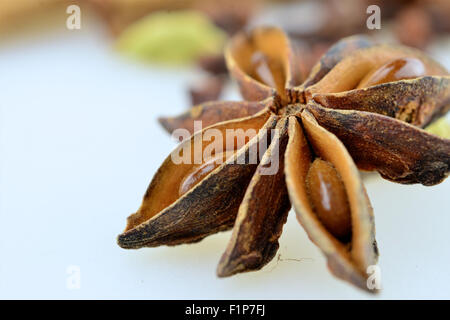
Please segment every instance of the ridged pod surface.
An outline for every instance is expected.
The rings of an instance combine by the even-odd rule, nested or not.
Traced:
[[[371,292],[367,285],[367,267],[376,264],[378,258],[373,211],[361,179],[359,169],[379,172],[383,178],[399,183],[433,185],[442,182],[450,173],[450,140],[437,137],[421,129],[448,112],[450,105],[450,77],[444,68],[421,52],[410,48],[372,43],[368,38],[360,36],[345,38],[330,48],[308,75],[302,74],[301,57],[295,47],[281,30],[274,28],[259,28],[237,35],[230,41],[225,54],[229,71],[236,80],[245,101],[225,102],[210,102],[196,106],[178,117],[159,119],[169,133],[177,129],[186,129],[193,136],[180,144],[164,162],[152,180],[139,210],[128,218],[127,228],[118,238],[119,245],[125,248],[149,247],[194,242],[216,232],[233,228],[231,239],[218,265],[217,274],[222,277],[262,268],[274,257],[279,246],[278,241],[289,210],[293,207],[301,224],[311,240],[325,254],[330,271],[338,277]],[[211,131],[225,134],[228,129],[240,129],[240,136],[221,141],[222,150],[200,163],[188,164],[175,164],[172,157],[200,142],[200,148],[189,155],[192,161],[210,147],[203,138]],[[194,121],[202,121],[204,129],[196,131]],[[254,129],[254,136],[243,135],[249,129]],[[267,175],[267,169],[275,165],[276,170]],[[259,157],[250,161],[256,149]]]

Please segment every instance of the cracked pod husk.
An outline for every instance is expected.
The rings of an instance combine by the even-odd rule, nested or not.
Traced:
[[[194,133],[194,121],[201,121],[203,127],[205,127],[224,121],[247,117],[255,114],[266,108],[270,107],[273,103],[271,98],[269,98],[261,102],[248,102],[226,101],[208,102],[192,107],[191,109],[180,115],[175,117],[163,117],[159,118],[160,124],[170,133],[177,129],[183,128],[188,130],[191,134]]]
[[[355,51],[343,58],[319,80],[311,86],[303,87],[306,102],[313,100],[328,108],[338,109],[367,111],[386,115],[422,127],[426,126],[432,121],[446,113],[450,107],[450,78],[445,68],[421,52],[417,50],[401,46],[373,45]],[[385,81],[372,84],[365,82],[366,78],[387,65],[388,64],[408,59],[421,66],[410,66],[410,71],[406,66],[391,77],[386,76]],[[393,70],[384,70],[385,73]]]
[[[448,175],[450,171],[450,140],[438,137],[414,126],[393,118],[373,113],[349,110],[335,110],[325,108],[315,103],[309,103],[306,108],[315,116],[320,125],[336,135],[345,145],[360,169],[369,171],[376,170],[386,179],[396,182],[406,184],[419,183],[430,186],[442,182]]]
[[[336,109],[365,111],[385,115],[421,127],[427,126],[433,119],[438,118],[447,113],[450,107],[450,76],[440,77],[427,76],[411,80],[402,80],[390,83],[386,83],[361,90],[353,90],[332,94],[318,94],[314,95],[314,100],[323,106]]]
[[[298,52],[294,46],[290,42],[286,35],[278,28],[266,27],[268,28],[260,28],[244,33],[239,34],[232,39],[230,43],[226,48],[225,55],[227,66],[232,76],[238,82],[241,93],[244,99],[248,101],[261,101],[277,93],[283,99],[285,94],[284,89],[288,87],[293,87],[300,84],[304,76],[301,72],[302,68],[300,67],[301,59],[297,56]]]
[[[309,87],[313,85],[323,78],[334,66],[347,56],[353,52],[360,49],[370,47],[374,45],[373,41],[371,41],[368,37],[361,35],[355,35],[342,39],[332,46],[329,49],[320,59],[317,63],[313,68],[308,76],[300,87],[305,88]]]
[[[230,276],[237,273],[250,271],[259,269],[272,260],[279,247],[278,240],[281,235],[283,226],[286,221],[288,212],[291,208],[285,183],[284,170],[284,153],[288,142],[287,127],[287,119],[285,118],[277,124],[277,130],[269,147],[258,166],[254,175],[248,187],[239,209],[229,244],[218,265],[217,274],[221,277]],[[267,170],[276,168],[275,174],[268,174]]]
[[[427,75],[447,75],[446,69],[438,63],[427,56],[418,50],[402,46],[397,46],[381,44],[377,44],[369,47],[356,50],[342,58],[335,66],[318,81],[314,84],[306,88],[306,95],[310,97],[315,94],[334,93],[355,89],[363,78],[370,72],[379,68],[388,62],[405,57],[418,59],[423,63],[425,68],[424,73]]]
[[[126,229],[118,238],[119,245],[124,248],[137,248],[145,246],[173,245],[198,241],[210,234],[229,229],[233,226],[237,210],[250,180],[258,164],[243,164],[235,163],[237,157],[249,157],[252,145],[258,144],[258,140],[267,135],[267,131],[275,125],[275,117],[266,112],[262,112],[256,116],[221,123],[213,127],[223,133],[228,129],[254,129],[259,130],[258,135],[249,141],[247,137],[241,144],[232,142],[234,149],[230,150],[228,142],[224,141],[224,150],[230,151],[231,155],[226,158],[224,163],[220,165],[200,180],[184,193],[180,194],[179,190],[182,186],[183,180],[201,164],[193,164],[196,155],[201,157],[208,145],[202,138],[204,131],[199,132],[181,144],[173,151],[172,155],[178,155],[183,148],[194,151],[191,155],[190,164],[175,164],[169,155],[155,175],[145,195],[141,206],[137,212],[129,217]],[[202,145],[201,150],[195,150],[194,142],[199,140]]]
[[[296,212],[298,219],[310,238],[322,251],[326,257],[330,271],[338,277],[348,281],[361,288],[367,290],[366,282],[368,277],[366,270],[368,266],[376,264],[378,255],[375,238],[375,231],[373,213],[358,171],[352,159],[341,142],[333,135],[320,126],[309,112],[305,111],[301,115],[302,127],[296,117],[289,117],[289,141],[286,153],[286,180],[291,201]],[[351,237],[345,241],[340,240],[330,232],[326,228],[314,211],[307,188],[306,177],[313,161],[317,157],[331,163],[339,174],[345,187],[351,214]]]

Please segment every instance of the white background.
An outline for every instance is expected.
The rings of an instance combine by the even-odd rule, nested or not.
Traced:
[[[117,55],[112,49],[112,40],[98,23],[89,21],[80,32],[63,30],[21,38],[4,39],[0,55],[0,298],[95,298],[198,299],[260,299],[435,298],[450,298],[450,253],[448,246],[450,239],[449,180],[435,187],[397,185],[374,177],[367,180],[366,185],[375,210],[383,288],[380,294],[373,297],[331,276],[319,251],[309,240],[291,212],[280,241],[280,256],[260,271],[222,279],[215,278],[215,268],[230,236],[229,232],[214,235],[197,244],[128,251],[117,247],[115,237],[124,229],[126,217],[137,209],[151,177],[175,144],[156,122],[157,116],[178,114],[188,106],[186,87],[197,76],[190,70],[165,69],[137,64]],[[79,265],[81,272],[81,288],[73,291],[67,288],[67,267]],[[234,87],[229,87],[227,98],[238,98]],[[442,58],[447,58],[448,49],[434,51]]]

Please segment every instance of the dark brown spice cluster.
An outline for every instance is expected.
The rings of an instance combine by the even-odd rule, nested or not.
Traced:
[[[162,125],[170,132],[180,128],[188,129],[193,135],[180,144],[164,162],[152,180],[138,211],[129,217],[126,229],[117,239],[122,248],[140,248],[196,242],[214,233],[233,228],[231,239],[218,265],[217,274],[222,277],[262,268],[275,256],[283,226],[292,205],[303,228],[327,258],[330,271],[338,277],[367,290],[367,267],[376,264],[378,257],[373,212],[358,170],[378,171],[383,178],[399,183],[433,185],[442,182],[450,171],[450,140],[439,138],[421,129],[447,112],[450,107],[450,77],[444,68],[418,50],[404,47],[375,44],[365,37],[357,36],[343,39],[329,49],[309,74],[303,74],[300,65],[301,57],[281,30],[274,28],[260,28],[234,36],[225,53],[229,70],[238,83],[245,102],[210,102],[197,106],[177,118],[161,118]],[[201,163],[174,163],[172,156],[186,149],[195,150],[194,144],[201,140],[201,148],[189,155],[193,159],[208,148],[209,142],[202,139],[211,129],[224,134],[228,130],[256,130],[256,137],[234,137],[232,145],[223,140],[223,149]],[[256,145],[265,138],[271,141],[266,148],[256,147],[259,153],[258,162],[236,163],[237,158],[249,159]],[[205,129],[195,132],[194,121],[202,120]],[[275,163],[279,169],[268,175],[264,171]]]

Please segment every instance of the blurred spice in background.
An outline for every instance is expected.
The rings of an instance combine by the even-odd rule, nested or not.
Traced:
[[[450,1],[446,0],[417,0],[413,1],[408,1],[408,4],[398,12],[396,13],[394,21],[394,31],[399,41],[407,45],[424,49],[428,45],[433,41],[436,36],[450,33]]]
[[[113,34],[118,35],[128,26],[132,23],[155,11],[168,10],[183,10],[190,9],[199,11],[205,14],[221,28],[231,34],[241,30],[246,24],[249,19],[254,13],[260,4],[267,1],[257,0],[247,0],[243,1],[233,0],[87,0],[97,9],[107,22]]]
[[[145,17],[132,24],[121,33],[117,41],[117,48],[123,53],[140,60],[174,65],[181,64],[187,64],[197,60],[202,56],[210,56],[221,55],[225,43],[227,39],[226,33],[215,25],[207,16],[196,10],[181,10],[172,12],[159,11]]]
[[[65,17],[66,19],[65,10],[71,2],[63,0],[15,0],[4,0],[0,2],[0,36],[12,32],[20,31],[23,29],[27,29],[30,25],[34,23],[34,20],[44,17],[47,21],[46,25],[42,25],[42,28],[45,29],[54,25],[54,20],[61,20],[59,22],[65,25]],[[54,14],[56,10],[63,13],[65,15],[59,14]]]
[[[191,105],[218,99],[226,82],[227,71],[222,53],[224,45],[228,37],[246,28],[258,25],[267,25],[278,26],[285,30],[294,41],[302,59],[301,63],[302,73],[307,74],[318,59],[332,43],[343,37],[358,33],[367,33],[375,36],[388,35],[407,45],[425,49],[438,37],[450,34],[450,0],[444,0],[189,0],[21,0],[21,1],[0,1],[0,30],[12,30],[24,27],[24,21],[37,14],[48,15],[56,9],[63,13],[57,20],[62,24],[67,16],[64,6],[71,4],[80,4],[84,10],[95,11],[104,20],[112,36],[117,37],[117,47],[123,53],[147,62],[179,65],[180,63],[195,64],[205,73],[204,78],[191,85],[188,91],[191,98]],[[381,9],[382,30],[368,30],[366,26],[367,10],[368,5],[378,5]]]
[[[23,0],[19,1],[1,1],[0,6],[0,29],[4,28],[18,20],[40,12],[48,12],[51,7],[73,4],[87,4],[97,12],[104,19],[112,33],[117,36],[125,30],[129,25],[150,14],[158,11],[195,10],[203,13],[230,36],[256,21],[278,26],[283,28],[292,36],[313,42],[324,41],[330,42],[352,34],[370,32],[366,27],[365,21],[367,17],[366,9],[370,5],[378,5],[381,9],[383,27],[393,25],[396,34],[401,42],[423,47],[437,35],[450,32],[450,1],[446,0],[244,0],[89,0]],[[415,33],[410,31],[420,31]]]

